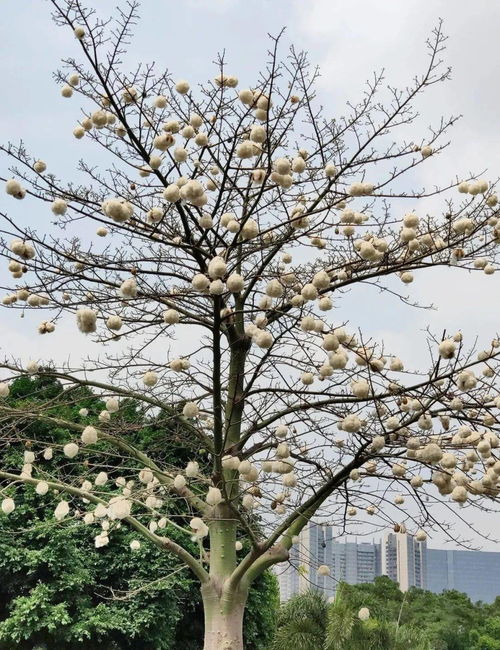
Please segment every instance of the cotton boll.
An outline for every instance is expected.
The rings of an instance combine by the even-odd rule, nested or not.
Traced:
[[[360,609],[358,613],[358,617],[361,621],[365,621],[369,619],[370,617],[370,612],[368,608],[364,607]]]
[[[420,151],[422,158],[426,158],[432,155],[433,154],[433,150],[431,146],[430,145],[426,145],[421,148]]]
[[[213,279],[222,278],[226,273],[227,267],[224,259],[219,256],[215,256],[209,263],[208,268],[208,273],[209,277]]]
[[[273,165],[274,169],[278,174],[283,175],[288,175],[291,170],[291,165],[290,161],[286,158],[280,158],[275,161]]]
[[[329,567],[326,565],[320,565],[317,570],[318,577],[319,576],[329,576],[331,572]]]
[[[325,175],[327,178],[331,178],[337,175],[337,170],[336,166],[332,163],[329,163],[325,166],[324,171]]]
[[[298,157],[293,159],[292,162],[292,171],[296,173],[297,174],[301,174],[305,171],[306,167],[306,161],[302,158],[299,155]]]
[[[361,428],[362,424],[360,419],[355,415],[347,415],[341,422],[341,429],[347,432],[354,433],[358,432]]]
[[[86,334],[96,332],[96,326],[97,314],[92,310],[88,308],[83,308],[76,311],[76,316],[77,324],[78,328],[81,332]]]
[[[6,180],[5,189],[6,193],[11,196],[18,199],[23,199],[27,191],[21,186],[20,182],[14,179]]]
[[[254,101],[254,94],[252,90],[246,89],[244,89],[239,92],[239,98],[242,103],[246,105],[252,105]]]
[[[47,482],[45,481],[42,481],[38,482],[35,488],[36,495],[37,494],[41,496],[46,495],[49,490],[49,486]]]
[[[2,512],[6,515],[8,515],[12,513],[15,509],[15,503],[13,499],[9,497],[2,499],[1,506]]]
[[[351,389],[354,396],[360,398],[365,398],[369,395],[370,391],[370,386],[366,380],[360,380],[351,383]]]
[[[190,87],[189,83],[185,80],[179,80],[175,85],[175,89],[178,93],[183,95],[188,93],[190,89]]]
[[[223,499],[222,494],[219,488],[215,487],[209,487],[207,494],[205,498],[206,503],[211,506],[216,506],[221,503]]]
[[[64,519],[69,513],[69,505],[67,501],[63,500],[59,502],[54,511],[54,516],[57,521],[60,521]]]
[[[195,136],[194,141],[197,146],[204,147],[208,145],[208,137],[206,133],[204,132],[200,132]],[[216,189],[216,185],[215,187],[212,187],[212,190]],[[207,183],[207,187],[208,187],[208,183],[212,181],[208,181]],[[212,183],[213,185],[213,180]]]
[[[185,472],[187,477],[193,478],[197,476],[199,472],[199,466],[197,462],[195,461],[191,461],[187,464]]]
[[[248,159],[254,157],[254,147],[251,141],[246,141],[239,143],[236,149],[236,156],[241,159]]]
[[[180,315],[178,311],[174,309],[169,309],[163,312],[163,319],[164,323],[170,325],[178,323],[180,319]]]
[[[79,448],[77,444],[75,443],[67,443],[63,448],[63,452],[65,456],[71,459],[75,457],[78,453],[79,452]]]
[[[173,483],[175,489],[178,490],[182,490],[186,485],[186,479],[180,474],[179,474],[175,476]]]
[[[119,293],[122,298],[135,298],[137,295],[137,284],[135,278],[129,278],[122,283],[119,290]]]
[[[442,358],[446,359],[450,359],[455,356],[456,346],[452,339],[444,339],[439,345],[439,353]]]
[[[177,202],[180,198],[180,190],[177,184],[169,184],[163,192],[163,198],[168,201],[172,203]]]
[[[33,167],[34,171],[40,174],[46,171],[47,167],[46,163],[42,160],[38,160],[34,163]]]
[[[207,525],[203,522],[201,518],[195,516],[189,523],[190,527],[195,531],[196,537],[202,538],[208,535],[209,530]]]
[[[248,218],[243,225],[241,231],[241,238],[245,241],[257,237],[259,233],[259,230],[257,222],[251,218]]]
[[[29,374],[37,374],[39,370],[39,364],[35,361],[31,360],[33,361],[29,361],[26,365],[26,372]]]
[[[66,202],[62,199],[58,198],[59,199],[54,200],[51,206],[51,209],[54,215],[64,215],[66,212],[68,207]]]
[[[107,411],[111,413],[117,412],[119,409],[119,402],[117,398],[115,398],[111,397],[111,398],[106,399],[105,406]]]
[[[241,275],[237,273],[233,273],[227,278],[226,285],[228,290],[233,293],[238,293],[242,291],[244,287],[244,280]]]
[[[60,93],[62,97],[67,98],[71,98],[73,94],[73,89],[72,87],[68,85],[64,85],[61,89]]]
[[[144,374],[143,379],[143,383],[148,387],[153,387],[158,381],[158,376],[156,372],[152,371],[149,371]]]
[[[159,95],[154,98],[153,103],[154,108],[162,109],[166,107],[168,103],[168,102],[167,98],[163,95]]]
[[[35,456],[34,452],[30,451],[25,451],[24,454],[24,463],[26,463],[31,464],[35,462]]]
[[[169,133],[164,133],[159,135],[154,138],[153,143],[154,148],[160,151],[166,151],[175,144],[175,138]]]
[[[74,29],[74,33],[75,37],[79,40],[81,40],[85,37],[86,33],[84,28],[81,26],[76,26]]]
[[[9,396],[10,390],[9,385],[5,382],[0,382],[0,397],[4,398]]]
[[[193,402],[188,402],[184,405],[183,410],[183,415],[188,418],[193,418],[198,416],[199,414],[199,410],[197,405]]]

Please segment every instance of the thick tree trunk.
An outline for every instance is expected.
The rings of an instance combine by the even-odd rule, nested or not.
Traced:
[[[212,586],[208,586],[202,588],[205,622],[205,637],[203,650],[243,650],[243,618],[246,602],[246,594],[237,593],[230,596],[220,597]]]

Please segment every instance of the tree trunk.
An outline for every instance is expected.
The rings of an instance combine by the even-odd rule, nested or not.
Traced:
[[[210,584],[202,588],[205,623],[205,633],[203,650],[243,650],[243,619],[246,602],[247,594],[237,593],[220,597],[215,589]]]

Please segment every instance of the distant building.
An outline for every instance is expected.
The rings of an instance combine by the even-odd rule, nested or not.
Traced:
[[[279,567],[277,571],[280,588],[280,597],[282,601],[288,600],[292,595],[303,592],[310,588],[316,588],[322,591],[328,597],[334,596],[338,584],[343,581],[352,584],[371,582],[381,572],[380,544],[370,543],[344,542],[334,541],[331,527],[312,523],[301,532],[299,544],[294,545],[291,549],[289,563],[286,567]],[[330,575],[324,576],[318,576],[317,569],[321,565],[327,565],[330,569]]]
[[[454,589],[467,594],[474,601],[492,602],[500,592],[500,552],[489,552],[428,549],[425,542],[417,542],[411,535],[391,532],[385,533],[381,543],[335,541],[331,526],[312,523],[302,531],[299,543],[291,547],[289,564],[278,566],[277,571],[280,587],[280,600],[285,601],[295,594],[303,592],[312,587],[319,589],[328,597],[334,596],[338,585],[342,581],[351,584],[371,582],[378,576],[386,575],[399,584],[403,592],[414,586],[438,593],[444,590]],[[318,576],[317,567],[324,564],[330,568],[330,575]]]
[[[492,602],[500,593],[500,552],[493,552],[454,550],[427,549],[427,589],[436,593],[446,590],[456,590],[465,593],[474,601]]]
[[[411,587],[426,588],[427,579],[426,558],[427,549],[426,542],[417,542],[413,536],[403,533],[385,532],[381,546],[381,574],[386,575],[399,584],[401,591],[406,591]]]

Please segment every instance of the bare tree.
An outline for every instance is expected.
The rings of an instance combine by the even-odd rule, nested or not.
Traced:
[[[54,212],[57,227],[40,233],[3,213],[2,252],[12,274],[3,303],[10,310],[43,311],[39,334],[57,338],[59,320],[69,313],[82,333],[92,335],[98,352],[79,367],[4,359],[0,396],[8,396],[10,380],[27,373],[60,379],[69,403],[76,387],[89,386],[107,400],[107,408],[93,424],[57,419],[51,403],[39,401],[28,410],[0,400],[3,444],[27,446],[23,470],[4,466],[0,472],[3,512],[11,512],[24,484],[61,491],[56,520],[73,517],[88,525],[107,524],[96,536],[96,545],[105,545],[117,524],[125,522],[150,542],[175,556],[199,578],[206,616],[205,650],[242,649],[242,618],[249,586],[264,570],[286,559],[301,530],[314,517],[330,522],[342,534],[369,521],[372,528],[402,523],[422,541],[433,526],[451,535],[442,513],[459,505],[494,510],[500,472],[496,383],[499,340],[481,352],[463,347],[460,333],[429,338],[429,367],[405,372],[402,361],[364,333],[350,331],[340,315],[341,296],[363,284],[391,293],[412,307],[407,291],[415,270],[447,266],[492,274],[499,235],[497,198],[488,182],[472,178],[417,192],[404,187],[405,175],[443,149],[443,135],[456,119],[443,119],[427,140],[405,142],[396,135],[415,126],[414,100],[420,93],[450,76],[441,59],[445,38],[439,24],[428,41],[428,68],[405,89],[388,88],[388,102],[380,103],[383,75],[373,77],[360,103],[349,105],[347,116],[328,119],[314,97],[318,71],[310,68],[305,54],[292,48],[284,59],[278,57],[279,38],[272,38],[269,62],[252,89],[240,90],[219,56],[216,79],[196,88],[141,63],[132,74],[122,70],[121,61],[138,18],[136,1],[131,0],[108,22],[76,0],[51,0],[56,24],[73,30],[82,57],[67,59],[57,75],[63,98],[79,97],[84,108],[73,136],[92,140],[108,166],[78,163],[86,183],[64,183],[20,145],[3,145],[12,177],[5,177],[7,194]],[[124,398],[134,398],[153,414],[164,413],[169,428],[208,452],[181,468],[154,461],[132,445],[114,414]],[[73,430],[76,442],[46,450],[46,441],[24,436],[22,425],[37,419]],[[401,215],[392,205],[443,194],[443,216]],[[102,465],[87,465],[88,477],[84,482],[53,470],[52,454],[83,464],[90,451],[93,459],[102,451]],[[199,543],[198,557],[166,535],[171,525]],[[189,528],[168,516],[173,501],[184,504]],[[109,453],[128,459],[122,474],[107,473]],[[180,358],[165,353],[177,334],[185,347]],[[109,485],[113,480],[124,489],[118,499]],[[108,350],[113,340],[120,340],[115,355]],[[247,540],[252,550],[241,554],[242,540]]]

